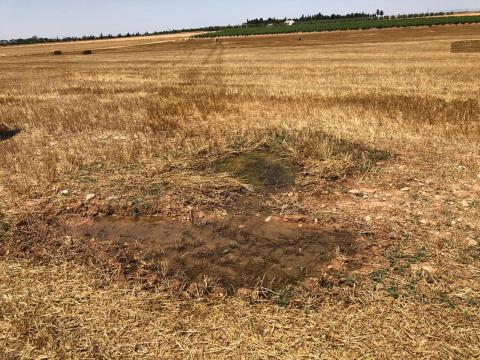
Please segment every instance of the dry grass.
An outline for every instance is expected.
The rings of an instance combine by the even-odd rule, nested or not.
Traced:
[[[372,292],[366,297],[352,289],[332,297],[324,289],[317,300],[304,303],[302,307],[285,309],[268,303],[251,305],[239,299],[184,301],[175,299],[161,291],[152,293],[121,285],[105,285],[91,269],[72,265],[36,266],[26,263],[11,264],[0,262],[0,353],[3,359],[73,358],[94,359],[173,358],[200,359],[223,358],[227,359],[250,358],[316,358],[321,359],[344,358],[380,358],[384,359],[419,358],[475,358],[479,356],[478,329],[475,325],[480,319],[473,311],[463,312],[438,301],[423,303],[406,299],[395,301],[379,292]]]
[[[96,40],[72,42],[64,42],[36,45],[24,45],[4,47],[0,48],[0,56],[8,57],[50,55],[55,51],[61,51],[67,54],[82,54],[84,50],[88,49],[95,50],[106,50],[123,49],[136,46],[145,46],[153,44],[158,44],[172,42],[183,41],[192,36],[200,33],[181,33],[175,34],[133,37],[104,40]]]
[[[38,245],[44,252],[41,263],[4,256],[0,263],[0,358],[179,358],[453,358],[479,358],[480,354],[478,329],[480,296],[478,279],[480,227],[478,194],[480,190],[479,99],[480,58],[475,54],[451,54],[450,43],[479,37],[480,25],[305,35],[300,43],[295,36],[263,37],[222,41],[195,40],[99,50],[90,43],[94,55],[26,56],[25,48],[9,49],[9,56],[0,58],[0,122],[23,131],[0,143],[0,226],[0,237],[27,249],[28,241],[44,233],[24,232],[21,224],[56,214],[75,214],[88,193],[96,193],[95,206],[110,205],[113,212],[139,214],[193,215],[200,212],[221,212],[228,206],[247,212],[241,199],[256,198],[262,203],[262,213],[303,213],[327,226],[358,232],[360,240],[389,245],[373,251],[363,267],[354,273],[337,273],[312,289],[280,292],[267,301],[246,302],[235,298],[183,300],[171,296],[163,288],[149,292],[130,284],[119,283],[88,262],[64,261],[56,250]],[[218,168],[218,163],[232,156],[266,150],[287,158],[300,168],[295,187],[284,194],[267,194]],[[28,48],[28,54],[48,54],[51,47]],[[368,196],[363,198],[348,193],[354,187]],[[436,271],[416,270],[430,264]],[[75,52],[86,49],[76,43]]]

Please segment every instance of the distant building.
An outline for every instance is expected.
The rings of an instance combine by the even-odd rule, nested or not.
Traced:
[[[295,21],[293,20],[287,20],[283,23],[286,24],[284,25],[291,26],[295,24]]]
[[[267,23],[267,27],[272,27],[275,25],[273,23],[269,23],[268,25]]]

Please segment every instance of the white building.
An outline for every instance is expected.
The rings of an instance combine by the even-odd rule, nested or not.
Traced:
[[[287,20],[283,23],[286,24],[284,25],[291,26],[295,24],[295,21],[293,20]]]

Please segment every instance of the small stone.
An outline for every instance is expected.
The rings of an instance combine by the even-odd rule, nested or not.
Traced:
[[[345,264],[345,259],[341,258],[338,258],[331,261],[327,268],[332,271],[337,271],[337,272],[341,270]]]
[[[192,296],[196,296],[199,295],[199,288],[197,284],[195,283],[191,283],[187,288],[187,293]]]
[[[211,296],[214,298],[221,299],[225,297],[225,290],[221,287],[214,287],[211,293]]]
[[[109,201],[113,201],[118,200],[118,197],[116,196],[110,196],[105,200]]]
[[[284,221],[287,222],[301,222],[306,220],[306,217],[303,215],[285,215],[283,218]]]
[[[365,221],[369,222],[372,221],[372,217],[369,215],[368,214],[365,218]]]
[[[319,289],[318,288],[320,287],[320,279],[316,278],[308,278],[302,282],[301,285],[304,288],[310,291],[314,291]]]
[[[363,197],[365,195],[361,190],[355,189],[353,189],[349,191],[349,193],[358,197]]]
[[[479,245],[479,242],[472,237],[471,236],[467,236],[465,240],[467,247],[475,247]]]
[[[174,279],[170,284],[170,289],[172,292],[177,293],[181,290],[183,284],[182,283],[179,279]]]
[[[437,269],[431,265],[429,264],[424,264],[426,265],[422,266],[422,270],[430,274],[433,274],[437,272]]]
[[[272,216],[270,216],[265,219],[265,223],[270,223],[272,220]]]
[[[409,187],[405,187],[400,190],[400,191],[405,192],[411,191],[410,190],[410,188]]]
[[[65,242],[64,242],[66,246],[72,246],[73,244],[73,240],[71,236],[66,236],[65,238]]]
[[[468,207],[469,206],[469,202],[467,200],[463,200],[462,202],[462,206],[464,207]]]
[[[96,197],[96,195],[94,194],[88,194],[85,199],[87,202],[90,201]]]
[[[253,290],[246,288],[241,288],[236,291],[237,296],[238,296],[244,299],[252,298],[253,296]]]
[[[60,194],[64,196],[68,195],[69,194],[69,190],[63,190],[59,192],[61,193]]]
[[[413,271],[422,272],[430,274],[434,274],[438,272],[438,270],[430,264],[413,264],[412,263],[411,268]]]
[[[246,226],[242,224],[237,227],[240,229],[245,229],[246,227]]]

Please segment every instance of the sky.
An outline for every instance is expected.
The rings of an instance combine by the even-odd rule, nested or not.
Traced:
[[[480,10],[479,0],[351,0],[246,0],[236,1],[214,0],[93,0],[0,0],[0,39],[7,39],[36,36],[53,38],[57,37],[141,32],[149,31],[199,27],[213,25],[240,24],[248,18],[269,17],[294,17],[321,12],[325,14],[337,13],[342,14],[354,12],[373,12],[377,9],[382,9],[388,14],[434,11],[459,10]]]

